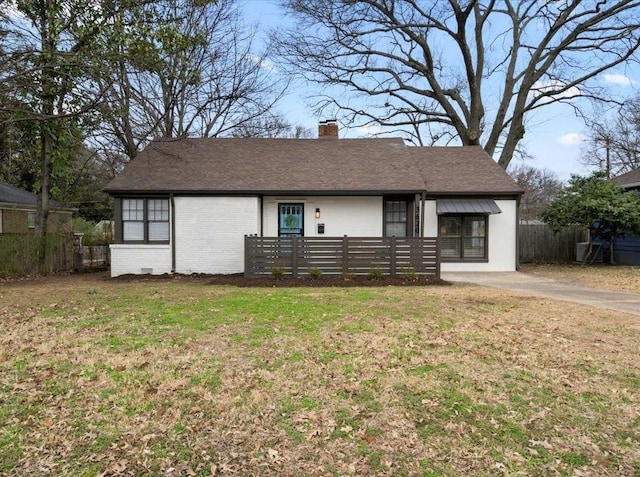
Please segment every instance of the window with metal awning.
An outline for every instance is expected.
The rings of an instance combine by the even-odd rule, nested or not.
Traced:
[[[490,215],[503,213],[493,199],[485,198],[448,198],[436,200],[436,211],[438,215],[438,235],[441,247],[440,254],[442,261],[487,261],[489,252],[488,245],[489,236],[488,232]]]
[[[453,214],[482,214],[484,215],[499,214],[503,212],[501,210],[493,199],[489,199],[459,198],[454,199],[437,199],[436,204],[436,210],[438,215]]]

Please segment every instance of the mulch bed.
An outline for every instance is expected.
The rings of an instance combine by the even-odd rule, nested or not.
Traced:
[[[396,286],[421,286],[450,285],[450,282],[431,276],[417,276],[410,279],[402,276],[386,276],[375,279],[367,276],[358,276],[346,278],[338,275],[334,276],[323,276],[318,278],[306,277],[285,277],[278,279],[272,277],[248,278],[241,274],[224,274],[219,275],[197,274],[186,275],[174,274],[165,274],[161,275],[124,275],[109,279],[111,280],[135,282],[153,280],[179,280],[200,281],[212,285],[226,285],[240,287],[373,287]]]

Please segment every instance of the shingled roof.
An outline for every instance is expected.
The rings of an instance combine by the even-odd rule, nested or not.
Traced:
[[[623,187],[627,188],[631,188],[640,187],[640,168],[637,168],[626,173],[616,177],[612,178],[612,181]]]
[[[303,139],[221,138],[194,139],[189,138],[177,140],[157,140],[149,144],[105,189],[113,194],[166,192],[288,194],[355,194],[414,193],[509,194],[517,194],[522,192],[515,182],[479,147],[447,147],[429,148],[407,147],[401,138],[349,139],[329,140]]]
[[[492,194],[499,195],[519,193],[524,192],[506,172],[479,146],[467,146],[465,147],[408,147],[407,151],[415,160],[426,183],[426,191],[430,194],[448,194],[465,195]]]
[[[0,183],[0,203],[5,204],[29,206],[37,206],[37,195],[31,192],[5,184]],[[50,203],[51,207],[62,208],[64,205],[51,199]]]

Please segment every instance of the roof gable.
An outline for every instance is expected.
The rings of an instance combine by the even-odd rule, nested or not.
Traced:
[[[343,139],[328,141],[312,139],[214,138],[159,140],[151,142],[105,189],[112,194],[133,192],[252,193],[363,194],[386,193],[453,192],[488,192],[519,193],[520,189],[502,169],[479,147],[429,148],[407,147],[401,138]],[[483,169],[482,179],[476,180],[473,176]],[[486,181],[493,181],[499,183],[489,187]],[[474,164],[469,174],[467,164]]]

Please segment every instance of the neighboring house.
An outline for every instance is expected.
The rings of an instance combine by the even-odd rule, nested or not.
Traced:
[[[226,138],[158,140],[148,145],[105,189],[115,198],[115,243],[111,247],[111,275],[150,273],[238,273],[244,271],[244,236],[253,234],[266,237],[290,236],[361,237],[397,236],[440,237],[441,270],[510,271],[517,268],[518,205],[522,190],[481,147],[407,147],[401,138],[359,139],[338,139],[336,123],[320,123],[319,139],[282,139]]]
[[[640,167],[630,171],[619,176],[612,178],[611,180],[627,190],[636,190],[640,191]]]
[[[622,265],[640,265],[640,238],[629,235],[619,237],[615,241],[615,262]],[[612,181],[618,184],[626,190],[635,191],[640,195],[640,167],[621,175],[613,178]],[[640,221],[640,217],[637,219]]]
[[[23,234],[35,228],[35,224],[37,209],[37,195],[30,192],[4,184],[0,184],[0,234]],[[61,204],[52,200],[50,204],[49,225],[49,229],[70,232],[72,231],[72,215],[75,209],[65,207]]]

